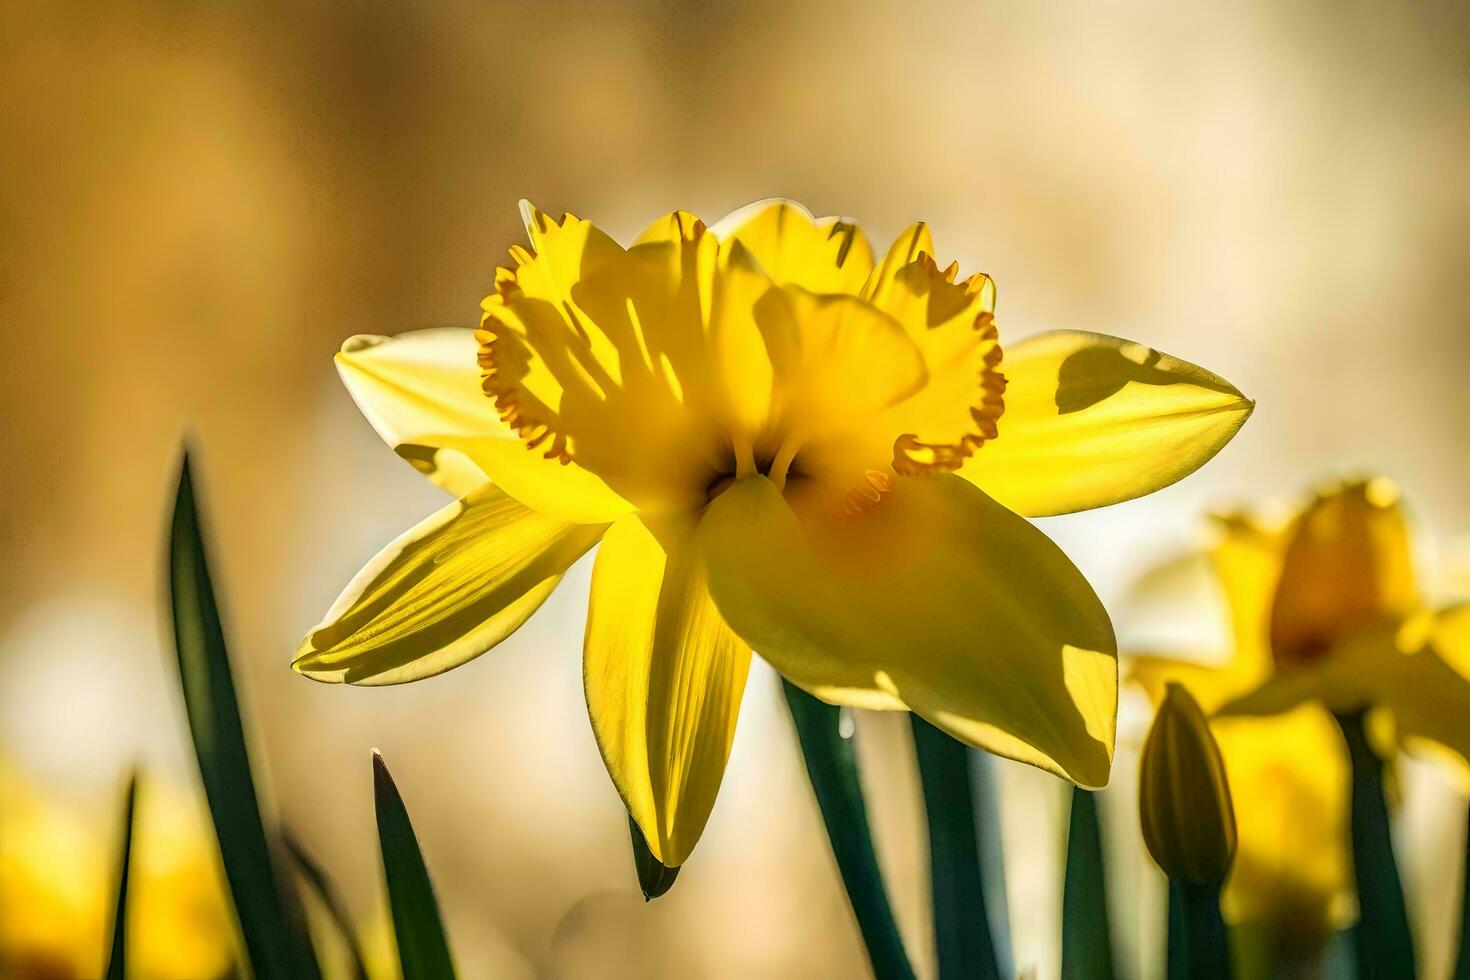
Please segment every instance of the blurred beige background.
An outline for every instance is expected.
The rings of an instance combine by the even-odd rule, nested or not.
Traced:
[[[108,815],[131,760],[179,781],[193,778],[157,608],[161,531],[182,437],[196,441],[239,668],[275,802],[345,887],[354,913],[368,919],[380,908],[367,749],[382,747],[414,812],[466,976],[854,977],[865,964],[769,672],[753,673],[729,775],[705,841],[670,896],[646,907],[635,889],[622,810],[599,762],[581,702],[578,658],[588,570],[577,571],[523,632],[482,660],[426,683],[371,691],[318,686],[288,671],[293,645],[376,548],[440,504],[439,493],[381,446],[338,383],[329,358],[346,335],[473,322],[506,247],[520,240],[516,199],[574,211],[625,237],[674,206],[713,216],[776,194],[861,219],[880,240],[919,216],[932,222],[941,252],[996,277],[1002,340],[1063,325],[1121,334],[1216,369],[1260,402],[1243,434],[1198,476],[1145,500],[1047,524],[1116,610],[1123,640],[1138,634],[1123,602],[1135,575],[1190,542],[1205,507],[1290,495],[1325,473],[1377,467],[1402,480],[1431,539],[1470,530],[1470,288],[1470,6],[1273,1],[1193,6],[1138,0],[1119,4],[655,3],[6,4],[0,12],[0,418],[10,462],[0,470],[0,751],[49,792]],[[1061,790],[1049,776],[1003,767],[1015,964],[1055,975]],[[880,830],[911,947],[926,970],[924,839],[900,721],[863,719]],[[1415,896],[1458,888],[1455,854],[1464,819],[1432,774],[1410,796]],[[1126,828],[1134,763],[1123,753],[1106,816]],[[1114,919],[1124,955],[1158,938],[1149,915]],[[1150,906],[1158,882],[1119,860],[1116,885]],[[1449,907],[1417,896],[1420,913],[1448,924]],[[1442,963],[1447,934],[1426,955]]]

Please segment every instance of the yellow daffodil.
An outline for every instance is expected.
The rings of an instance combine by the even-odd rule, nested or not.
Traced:
[[[17,979],[101,976],[109,942],[116,883],[121,814],[101,821],[43,797],[0,764],[0,976]],[[140,789],[130,875],[128,926],[129,975],[163,979],[196,980],[230,975],[235,958],[235,928],[214,846],[200,809],[162,785],[146,781]]]
[[[1348,771],[1340,736],[1330,715],[1320,705],[1308,704],[1271,718],[1213,718],[1210,725],[1225,765],[1237,829],[1236,854],[1223,896],[1224,915],[1263,948],[1255,952],[1269,963],[1312,962],[1330,933],[1351,921],[1354,901],[1347,853]],[[1171,681],[1186,687],[1207,714],[1260,684],[1272,672],[1269,623],[1284,535],[1240,514],[1217,521],[1218,539],[1208,557],[1230,612],[1231,652],[1222,664],[1213,667],[1200,655],[1130,657],[1129,676],[1142,684],[1158,704]]]
[[[1221,708],[1228,715],[1276,714],[1306,702],[1318,702],[1337,714],[1376,709],[1387,712],[1399,741],[1411,749],[1429,749],[1464,763],[1470,760],[1470,680],[1470,607],[1460,605],[1438,610],[1429,607],[1416,581],[1409,534],[1396,486],[1385,478],[1325,487],[1294,519],[1284,533],[1268,627],[1273,669],[1253,687]]]
[[[459,499],[394,543],[363,571],[298,651],[295,668],[319,680],[388,685],[440,673],[483,653],[525,622],[571,564],[599,541],[584,650],[585,689],[594,734],[614,783],[657,858],[670,867],[685,861],[705,825],[723,775],[753,647],[792,682],[835,704],[914,710],[957,738],[1095,787],[1107,781],[1114,742],[1117,673],[1112,626],[1089,585],[1058,548],[1022,517],[1072,512],[1136,497],[1180,479],[1211,457],[1241,426],[1253,405],[1219,376],[1137,344],[1086,332],[1045,333],[1001,351],[990,278],[939,266],[928,228],[914,224],[879,258],[858,226],[779,201],[751,206],[710,227],[683,211],[659,219],[625,249],[587,221],[522,208],[531,248],[514,247],[485,303],[479,331],[447,329],[348,340],[337,364],[359,407],[397,452]]]

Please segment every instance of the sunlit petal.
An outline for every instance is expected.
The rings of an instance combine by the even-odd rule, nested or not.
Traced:
[[[783,199],[774,199],[747,205],[716,222],[711,231],[723,242],[738,242],[751,252],[769,276],[777,283],[794,285],[816,293],[858,293],[871,272],[874,264],[872,248],[860,229],[853,222],[831,217],[818,219],[798,203]]]
[[[1266,929],[1280,947],[1314,953],[1331,931],[1344,926],[1352,908],[1352,890],[1347,844],[1347,822],[1349,783],[1346,756],[1336,724],[1321,706],[1306,705],[1272,718],[1216,718],[1211,726],[1224,759],[1236,815],[1238,842],[1236,860],[1223,897],[1227,921]]]
[[[440,328],[403,333],[395,337],[361,336],[349,339],[335,359],[340,375],[364,415],[394,451],[447,490],[462,497],[491,479],[526,505],[569,521],[599,523],[629,509],[592,474],[528,451],[512,429],[501,420],[493,403],[481,389],[475,330]]]
[[[446,671],[484,653],[519,627],[545,600],[568,567],[603,534],[603,525],[565,524],[532,511],[489,484],[437,512],[390,544],[353,579],[321,624],[305,637],[292,666],[313,679],[365,685],[400,684]]]
[[[1251,413],[1254,404],[1223,379],[1199,367],[1136,343],[1098,334],[1058,330],[1007,346],[1002,367],[1006,379],[1005,410],[998,436],[968,460],[960,473],[1010,509],[1029,516],[1061,514],[1108,505],[1150,493],[1181,479],[1209,460],[1229,441]]]
[[[684,522],[662,523],[658,538],[635,516],[616,522],[602,542],[595,565],[584,657],[584,682],[593,729],[607,769],[655,857],[670,867],[684,863],[703,831],[721,783],[734,732],[750,660],[750,649],[729,630],[708,596],[702,568]]]
[[[713,502],[699,527],[714,599],[730,625],[792,682],[829,691],[875,692],[898,700],[960,739],[1095,787],[1107,782],[1114,739],[1118,675],[1113,634],[1105,612],[1081,574],[1043,534],[955,476],[900,478],[879,506],[857,519],[794,512],[770,481],[757,477],[737,482]]]

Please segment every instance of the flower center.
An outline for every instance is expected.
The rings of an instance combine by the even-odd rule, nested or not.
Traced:
[[[530,450],[588,469],[640,510],[700,508],[738,477],[764,473],[784,492],[819,498],[821,507],[860,514],[880,502],[896,476],[955,470],[996,432],[1004,386],[991,308],[994,290],[983,275],[955,284],[955,266],[942,272],[924,251],[885,261],[859,293],[818,293],[774,279],[739,240],[719,242],[695,220],[671,219],[667,236],[623,249],[588,223],[568,216],[559,224],[534,211],[528,221],[535,253],[513,249],[518,268],[498,272],[495,292],[483,302],[480,360],[484,390]]]

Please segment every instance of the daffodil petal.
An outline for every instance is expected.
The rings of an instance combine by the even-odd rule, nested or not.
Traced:
[[[1211,713],[1232,695],[1239,693],[1228,668],[1215,667],[1199,662],[1197,658],[1165,656],[1148,654],[1131,654],[1126,657],[1125,680],[1138,684],[1156,707],[1162,701],[1168,684],[1172,682],[1181,684],[1189,691],[1206,714]]]
[[[1349,784],[1346,756],[1336,724],[1322,707],[1310,704],[1271,718],[1230,717],[1213,719],[1211,727],[1224,760],[1236,817],[1238,840],[1236,858],[1222,898],[1227,922],[1270,928],[1274,942],[1283,948],[1314,954],[1331,930],[1345,926],[1351,905],[1352,888],[1346,843]]]
[[[1307,664],[1323,656],[1338,640],[1356,631],[1408,617],[1419,604],[1407,524],[1399,504],[1399,493],[1390,481],[1380,479],[1331,487],[1319,493],[1289,526],[1270,619],[1271,648],[1278,665]]]
[[[870,243],[854,223],[838,218],[816,218],[799,203],[783,199],[771,199],[746,206],[721,219],[710,228],[723,243],[738,242],[752,253],[769,276],[779,284],[790,284],[818,293],[838,293],[857,294],[873,270],[874,258]]]
[[[407,682],[444,672],[486,652],[517,629],[548,596],[568,567],[598,540],[605,526],[563,523],[531,511],[494,486],[486,485],[439,511],[391,543],[354,578],[322,622],[302,642],[292,666],[315,680],[374,686]]]
[[[1269,647],[1269,619],[1284,548],[1284,538],[1280,532],[1266,527],[1246,514],[1235,513],[1218,516],[1215,521],[1218,536],[1210,551],[1210,559],[1226,603],[1236,651],[1227,666],[1241,684],[1255,684],[1272,670],[1272,659]]]
[[[1321,700],[1324,693],[1324,678],[1319,670],[1307,668],[1279,670],[1253,689],[1228,700],[1218,708],[1216,713],[1221,716],[1260,716],[1281,714],[1309,701]]]
[[[1460,757],[1462,766],[1470,764],[1470,681],[1442,659],[1431,646],[1401,657],[1403,662],[1393,663],[1394,679],[1382,688],[1382,703],[1391,711],[1399,739],[1411,747],[1420,742],[1429,742],[1449,750]]]
[[[630,509],[596,477],[573,464],[563,464],[530,450],[499,416],[491,399],[482,391],[474,329],[438,328],[404,333],[395,337],[361,336],[349,339],[335,359],[340,375],[363,414],[395,452],[449,492],[461,498],[492,479],[527,506],[577,523],[603,523]]]
[[[967,461],[959,473],[1015,512],[1030,516],[1064,514],[1126,501],[1172,484],[1204,464],[1228,442],[1250,414],[1254,404],[1222,378],[1192,364],[1129,341],[1093,333],[1061,331],[1039,335],[1007,347],[1001,369],[1008,381],[998,435]]]
[[[1463,676],[1470,677],[1470,602],[1461,602],[1438,611],[1434,618],[1430,640],[1436,652]]]
[[[1111,626],[1101,605],[1081,574],[1041,532],[952,474],[898,479],[880,504],[862,516],[846,519],[793,511],[770,481],[758,476],[738,481],[713,501],[700,524],[699,539],[715,601],[734,630],[795,684],[829,692],[873,692],[901,701],[931,722],[972,745],[1026,762],[1092,787],[1107,783],[1114,740],[1117,697],[1116,650]]]
[[[661,524],[657,538],[639,518],[630,516],[615,523],[604,538],[595,563],[584,654],[584,685],[594,733],[609,774],[655,856],[666,866],[680,866],[688,857],[704,829],[724,775],[750,661],[750,648],[730,631],[711,602],[688,529],[670,521]]]

